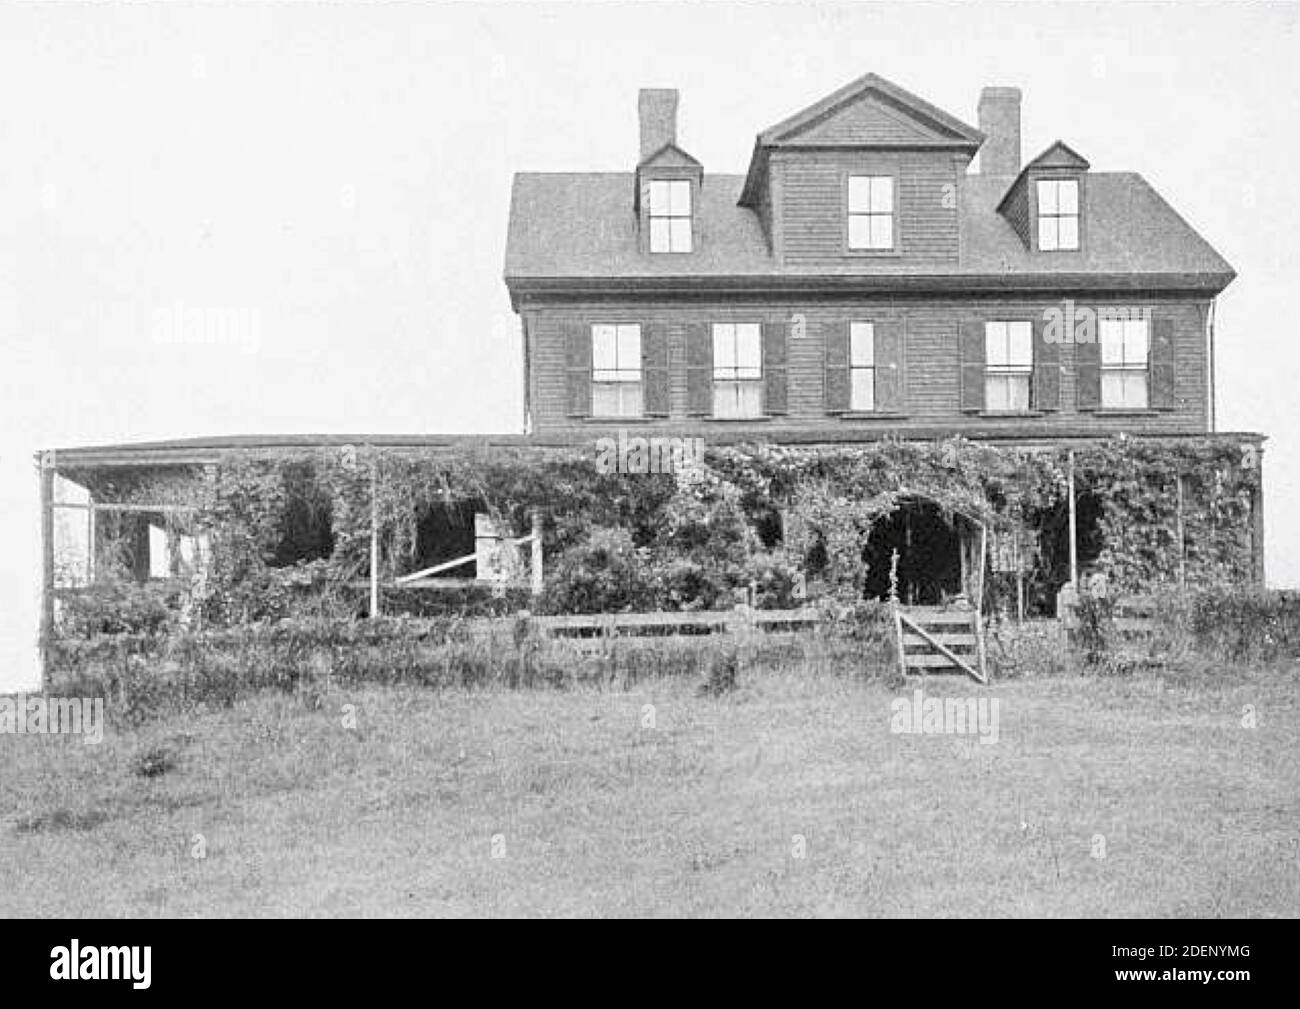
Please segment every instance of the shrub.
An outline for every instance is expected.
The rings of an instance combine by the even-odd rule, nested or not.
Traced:
[[[1194,597],[1191,606],[1190,629],[1197,647],[1229,661],[1267,661],[1300,656],[1300,594],[1251,588],[1231,588],[1202,591]]]
[[[641,552],[634,547],[630,534],[621,529],[596,529],[574,546],[563,553],[548,580],[540,604],[543,612],[580,614],[624,611],[655,608],[655,594],[653,581]]]
[[[58,628],[62,634],[75,638],[89,638],[98,635],[135,634],[157,634],[176,627],[183,591],[174,584],[159,582],[135,582],[113,573],[105,572],[92,586],[63,598]]]

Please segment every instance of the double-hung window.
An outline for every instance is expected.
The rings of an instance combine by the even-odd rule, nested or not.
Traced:
[[[688,253],[692,251],[692,184],[690,180],[654,180],[649,183],[649,202],[648,213],[650,233],[650,252],[655,253]]]
[[[1079,204],[1078,181],[1073,179],[1046,179],[1037,181],[1038,245],[1039,251],[1066,251],[1079,249]]]
[[[997,412],[1027,412],[1030,408],[1030,390],[1033,367],[1032,324],[1027,321],[991,321],[985,323],[985,410]]]
[[[874,324],[869,322],[851,322],[850,327],[850,408],[854,411],[875,411],[875,335]]]
[[[756,417],[761,415],[763,390],[761,325],[757,323],[719,323],[712,326],[713,348],[713,415],[725,419]]]
[[[1149,336],[1147,319],[1108,319],[1103,317],[1098,321],[1100,341],[1101,375],[1101,404],[1103,408],[1130,409],[1146,409],[1148,405],[1148,364]]]
[[[643,411],[643,388],[640,326],[633,324],[602,324],[592,326],[592,415],[599,417],[639,417]]]
[[[848,248],[852,251],[869,251],[890,250],[894,249],[894,179],[890,176],[851,175],[848,179]]]

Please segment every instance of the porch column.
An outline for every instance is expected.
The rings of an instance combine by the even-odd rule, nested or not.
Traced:
[[[40,452],[39,461],[42,574],[41,608],[38,645],[41,682],[41,690],[45,689],[48,675],[49,657],[54,631],[54,529],[53,502],[54,480],[56,472],[53,452]]]

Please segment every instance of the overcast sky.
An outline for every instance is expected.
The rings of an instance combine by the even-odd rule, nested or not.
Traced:
[[[971,123],[982,85],[1021,86],[1025,159],[1060,137],[1102,170],[1138,170],[1240,273],[1218,304],[1219,429],[1264,431],[1269,581],[1300,586],[1300,456],[1295,309],[1289,304],[1299,260],[1297,5],[1036,4],[472,4],[402,5],[208,4],[0,6],[0,619],[0,690],[31,676],[38,591],[39,526],[32,454],[37,448],[226,433],[361,432],[515,432],[521,427],[520,346],[501,273],[512,172],[632,169],[637,151],[636,94],[642,85],[681,89],[679,141],[711,171],[744,172],[755,133],[871,70]],[[184,330],[191,309],[211,323],[205,335]]]

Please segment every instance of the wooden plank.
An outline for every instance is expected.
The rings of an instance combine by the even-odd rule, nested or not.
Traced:
[[[105,503],[95,502],[88,507],[95,513],[123,512],[166,513],[194,513],[200,510],[200,506],[179,504]],[[88,506],[67,503],[58,503],[53,507],[64,508],[84,508]]]
[[[964,623],[971,624],[974,620],[974,609],[961,609],[943,606],[907,606],[901,608],[904,614],[914,620],[918,620],[927,623],[938,621],[949,623]]]
[[[970,674],[970,668],[964,663],[956,662],[943,655],[931,653],[932,654],[906,655],[905,664],[907,668],[946,668]]]
[[[930,637],[946,645],[965,645],[973,648],[976,643],[976,637],[973,633],[957,631],[939,632],[931,630]],[[926,643],[924,638],[904,630],[904,642],[909,645],[922,645]]]
[[[933,639],[926,630],[912,621],[904,614],[900,612],[899,616],[905,627],[910,627],[916,633],[927,640],[940,654],[948,657],[955,664],[980,682],[984,682],[982,676],[963,659],[947,648]]]

